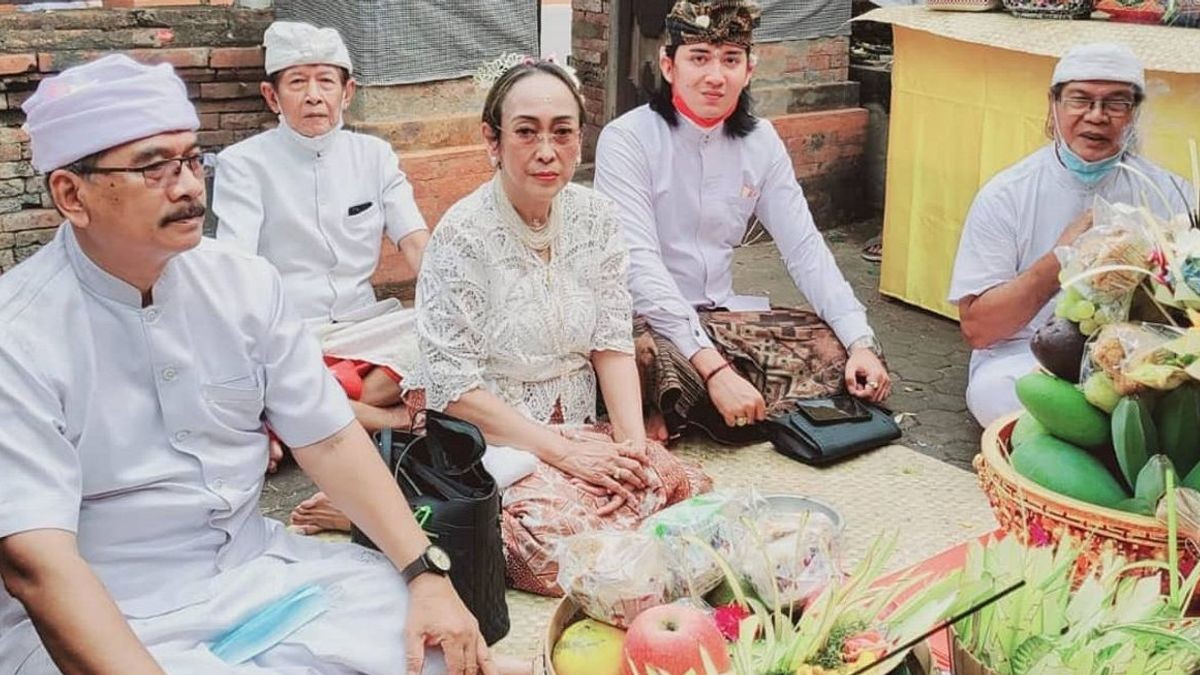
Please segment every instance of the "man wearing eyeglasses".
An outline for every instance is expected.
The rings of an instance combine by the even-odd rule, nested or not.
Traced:
[[[378,302],[370,280],[377,267],[385,235],[398,248],[411,270],[418,271],[429,233],[393,149],[382,139],[343,130],[343,114],[355,94],[351,57],[337,30],[297,22],[275,21],[264,34],[266,81],[261,84],[261,94],[279,118],[279,126],[225,149],[218,159],[212,207],[218,218],[217,238],[267,259],[280,271],[289,300],[321,341],[326,360],[348,394],[357,418],[369,430],[410,425],[399,384],[417,357],[414,311],[393,298]],[[322,493],[302,502],[293,514],[291,523],[309,534],[324,529],[349,529],[349,523]]]
[[[0,278],[0,600],[0,674],[273,672],[372,673],[420,672],[428,645],[431,669],[458,673],[495,672],[475,622],[453,591],[443,558],[425,536],[284,295],[279,274],[266,262],[201,236],[205,208],[204,163],[197,151],[198,118],[181,80],[167,63],[149,67],[115,54],[45,79],[24,105],[34,167],[46,175],[50,194],[65,219],[52,242]],[[384,553],[294,536],[261,515],[258,505],[268,454],[264,420],[290,445],[300,466],[346,510]],[[287,635],[262,636],[241,666],[221,660],[211,648],[216,640],[265,606],[313,585],[333,598],[328,610]]]
[[[1092,205],[1098,196],[1111,203],[1143,204],[1142,195],[1159,190],[1171,201],[1169,209],[1155,196],[1148,202],[1159,217],[1170,218],[1186,212],[1190,189],[1185,181],[1136,154],[1136,126],[1146,92],[1144,68],[1126,45],[1098,43],[1077,46],[1068,51],[1056,66],[1049,91],[1046,131],[1052,142],[992,178],[979,192],[966,218],[953,273],[949,301],[958,305],[962,333],[973,349],[966,399],[970,410],[982,426],[1020,407],[1013,388],[1016,379],[1037,367],[1029,345],[1033,332],[1052,317],[1052,301],[1059,291],[1059,263],[1053,249],[1068,245],[1092,226]],[[1149,178],[1152,187],[1121,164],[1127,165]]]

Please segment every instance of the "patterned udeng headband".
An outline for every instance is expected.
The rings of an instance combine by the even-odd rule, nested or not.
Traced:
[[[753,31],[759,24],[761,17],[761,7],[753,0],[711,0],[699,2],[679,0],[666,18],[669,45],[679,45],[703,43],[722,44],[731,44],[749,48],[753,43]]]
[[[541,63],[552,63],[565,70],[578,90],[580,86],[575,69],[558,61],[556,56],[552,54],[542,57],[538,57],[513,53],[505,53],[496,58],[481,65],[472,78],[477,87],[488,90],[510,69],[519,65],[535,65]]]

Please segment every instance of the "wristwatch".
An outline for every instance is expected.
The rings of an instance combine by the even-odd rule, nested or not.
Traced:
[[[866,335],[852,342],[847,348],[847,354],[856,349],[863,348],[871,352],[880,359],[884,358],[883,349],[880,343],[874,335]]]
[[[418,558],[404,568],[400,573],[406,584],[411,582],[417,577],[427,572],[436,574],[440,576],[446,576],[451,570],[451,561],[449,555],[442,549],[435,545],[430,545]]]

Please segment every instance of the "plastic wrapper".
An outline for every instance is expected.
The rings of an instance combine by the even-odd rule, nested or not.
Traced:
[[[567,595],[578,603],[587,617],[626,629],[636,616],[647,609],[676,599],[676,582],[667,556],[658,539],[644,532],[622,531],[594,531],[570,536],[561,540],[557,552],[559,568],[557,582]]]
[[[714,550],[727,558],[731,548],[729,541],[731,523],[737,521],[747,509],[746,496],[736,492],[716,491],[693,497],[654,514],[644,521],[641,530],[659,540],[676,576],[678,594],[698,597],[716,588],[724,578],[722,570],[713,556]],[[699,540],[703,545],[694,544],[690,539]]]
[[[737,541],[737,566],[759,597],[773,605],[777,598],[780,607],[801,605],[833,580],[841,576],[841,519],[833,510],[816,502],[796,497],[768,496],[754,504],[753,513],[746,518],[747,535]]]
[[[1121,322],[1103,327],[1089,343],[1082,381],[1086,396],[1089,381],[1095,372],[1103,372],[1108,378],[1115,393],[1120,396],[1136,394],[1149,390],[1170,390],[1188,380],[1186,365],[1169,345],[1184,334],[1182,330],[1162,324]]]
[[[1124,204],[1110,204],[1097,197],[1093,213],[1093,227],[1078,237],[1071,245],[1054,249],[1062,268],[1060,278],[1064,284],[1064,291],[1056,306],[1056,315],[1078,323],[1084,335],[1092,335],[1098,327],[1127,320],[1133,293],[1148,271],[1152,242],[1144,227],[1140,210]],[[1085,273],[1113,266],[1122,268],[1096,272],[1070,285],[1065,284]],[[1133,271],[1129,267],[1138,268],[1145,272]]]

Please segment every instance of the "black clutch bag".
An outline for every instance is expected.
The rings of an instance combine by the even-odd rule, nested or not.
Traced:
[[[761,424],[777,452],[807,464],[826,465],[889,444],[901,437],[902,432],[889,411],[879,406],[854,399],[847,395],[801,402],[796,410],[769,418]]]
[[[425,435],[418,435],[408,431],[385,429],[375,435],[376,443],[420,523],[432,542],[447,552],[451,559],[450,578],[460,598],[475,617],[485,640],[490,646],[508,634],[510,623],[505,594],[505,560],[500,525],[500,498],[496,483],[483,467],[482,460],[486,445],[480,431],[473,423],[428,409],[425,414]],[[360,530],[352,528],[352,541],[370,548],[377,548]]]

